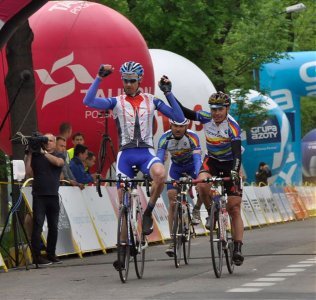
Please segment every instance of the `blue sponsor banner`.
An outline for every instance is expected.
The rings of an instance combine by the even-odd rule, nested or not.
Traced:
[[[266,92],[279,106],[286,114],[289,118],[291,129],[291,134],[292,138],[289,142],[291,151],[287,154],[287,158],[284,165],[280,171],[280,173],[275,182],[278,183],[298,184],[302,182],[302,164],[301,141],[301,128],[300,105],[300,97],[307,96],[316,95],[316,51],[310,51],[306,52],[297,52],[289,53],[290,59],[283,59],[275,63],[264,64],[261,68],[260,73],[260,89]]]

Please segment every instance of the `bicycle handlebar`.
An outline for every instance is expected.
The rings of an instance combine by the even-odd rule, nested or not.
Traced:
[[[102,197],[101,187],[101,183],[104,182],[113,183],[117,183],[124,184],[120,186],[122,187],[126,186],[130,183],[145,183],[146,191],[147,196],[150,197],[149,184],[149,182],[152,180],[146,175],[145,174],[144,179],[137,179],[135,178],[131,179],[123,177],[122,177],[119,175],[117,179],[105,179],[100,177],[102,176],[98,175],[97,176],[97,183],[96,185],[97,191],[100,197]]]

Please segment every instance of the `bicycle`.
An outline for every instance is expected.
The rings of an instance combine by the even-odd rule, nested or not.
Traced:
[[[143,210],[137,189],[138,183],[145,183],[147,195],[149,195],[149,178],[145,175],[145,179],[134,179],[122,178],[119,173],[118,180],[108,179],[103,179],[99,178],[97,184],[103,182],[116,183],[120,185],[121,191],[121,204],[118,217],[117,240],[117,262],[120,279],[124,284],[127,280],[129,271],[129,265],[132,257],[134,261],[136,275],[139,280],[143,277],[145,260],[145,250],[148,246],[148,242],[146,237],[142,232],[142,224]],[[137,170],[135,170],[135,175],[137,174]],[[96,189],[101,190],[100,187]]]
[[[210,242],[212,262],[214,272],[216,277],[220,278],[222,273],[223,259],[223,255],[225,255],[226,264],[229,273],[232,274],[234,270],[234,264],[232,259],[233,253],[233,247],[232,231],[228,229],[231,228],[231,220],[226,209],[227,199],[227,195],[224,186],[224,182],[232,180],[228,177],[212,177],[201,180],[194,180],[194,184],[199,183],[212,183],[215,187],[220,189],[220,193],[212,193],[212,202],[211,209],[209,217],[210,231]]]
[[[175,267],[179,268],[181,260],[183,249],[183,257],[185,264],[189,264],[189,262],[191,251],[191,238],[196,235],[192,220],[190,206],[187,199],[187,195],[190,190],[192,186],[192,179],[187,177],[183,177],[178,180],[172,180],[165,183],[170,183],[177,187],[177,193],[175,205],[175,211],[173,221],[173,227],[171,235],[174,247],[174,257]]]

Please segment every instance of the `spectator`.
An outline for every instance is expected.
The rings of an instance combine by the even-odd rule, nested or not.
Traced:
[[[78,132],[76,132],[72,137],[73,148],[71,148],[67,150],[69,158],[70,161],[74,156],[74,149],[77,144],[79,144],[84,145],[85,141],[84,136],[82,133]]]
[[[91,174],[91,170],[95,164],[96,162],[96,157],[94,153],[95,152],[89,151],[88,150],[88,155],[84,163],[85,171],[89,173],[90,173],[91,175],[94,179],[95,181],[96,177],[96,173],[95,173]]]
[[[44,134],[48,139],[48,143],[39,146],[38,148],[30,147],[29,151],[25,158],[26,174],[29,177],[33,177],[34,179],[32,186],[33,204],[33,226],[31,242],[33,258],[33,262],[39,265],[48,265],[52,263],[60,263],[61,261],[57,258],[55,253],[58,234],[58,222],[60,206],[59,205],[59,197],[58,193],[60,176],[64,162],[63,155],[55,150],[56,146],[56,139],[54,135],[50,134]],[[41,256],[41,237],[45,216],[46,216],[48,225],[47,246],[47,258]]]
[[[83,184],[94,183],[94,178],[86,171],[85,170],[84,164],[88,156],[88,150],[87,146],[80,144],[78,144],[74,149],[74,156],[70,163],[70,168],[73,174],[76,179],[76,181]]]
[[[69,164],[66,159],[66,158],[68,155],[68,154],[66,150],[66,141],[64,137],[60,136],[58,136],[56,140],[56,151],[57,151],[63,154],[65,161],[62,172],[63,177],[62,179],[69,181],[70,185],[73,186],[77,186],[81,189],[85,188],[84,187],[84,185],[80,183],[77,182],[76,179],[72,173]]]
[[[59,129],[59,136],[63,137],[63,139],[64,137],[67,144],[68,139],[71,138],[72,134],[72,126],[71,124],[67,122],[64,122],[60,124]]]
[[[256,179],[256,183],[258,186],[261,185],[268,185],[268,178],[272,176],[271,170],[270,170],[268,165],[264,162],[260,162],[259,167],[258,165],[258,170],[255,175]]]

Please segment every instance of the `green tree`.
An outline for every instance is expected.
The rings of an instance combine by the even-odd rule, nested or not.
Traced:
[[[301,136],[303,137],[311,130],[316,128],[316,97],[302,97],[300,104],[301,104],[301,121],[302,119]]]

